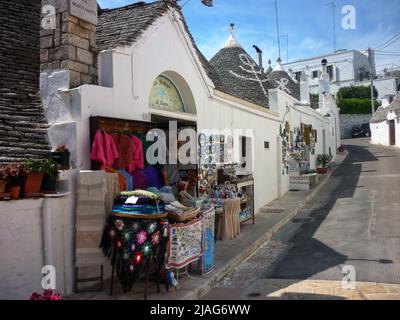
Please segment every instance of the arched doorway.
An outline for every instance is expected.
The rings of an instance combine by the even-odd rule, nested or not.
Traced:
[[[165,71],[156,78],[150,91],[149,104],[150,112],[154,115],[164,115],[171,118],[191,120],[192,121],[196,121],[196,104],[191,90],[185,79],[177,73],[173,71]]]

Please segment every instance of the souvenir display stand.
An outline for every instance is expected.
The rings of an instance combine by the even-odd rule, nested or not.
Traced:
[[[243,223],[252,220],[252,223],[255,224],[255,220],[254,199],[254,179],[250,178],[251,179],[246,179],[235,182],[236,187],[239,193],[242,195],[241,202],[240,222]]]

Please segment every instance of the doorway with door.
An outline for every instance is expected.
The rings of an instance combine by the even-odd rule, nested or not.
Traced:
[[[396,145],[396,143],[395,120],[389,120],[389,145]]]

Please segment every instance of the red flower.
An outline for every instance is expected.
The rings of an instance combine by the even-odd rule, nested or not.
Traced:
[[[124,244],[125,243],[121,240],[123,239],[117,238],[115,241],[115,248],[119,250],[121,250],[123,248]]]
[[[156,231],[151,237],[151,243],[155,246],[159,244],[161,236],[160,231]]]
[[[138,251],[137,251],[134,257],[134,261],[136,265],[138,265],[142,262],[143,256],[142,252]]]
[[[42,296],[41,294],[40,294],[36,292],[31,295],[30,300],[62,300],[62,296],[52,290],[45,290]]]
[[[115,229],[111,227],[109,230],[109,238],[111,239],[115,239],[117,234],[116,230]]]

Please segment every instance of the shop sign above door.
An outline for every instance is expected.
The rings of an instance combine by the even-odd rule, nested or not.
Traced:
[[[97,1],[95,0],[69,0],[69,9],[70,15],[71,15],[78,18],[90,23],[97,25]]]
[[[160,74],[155,80],[150,94],[149,101],[150,108],[163,109],[168,111],[177,112],[185,112],[184,104],[183,103],[182,98],[178,90],[172,81],[168,78]]]

